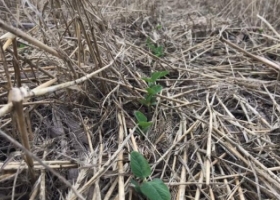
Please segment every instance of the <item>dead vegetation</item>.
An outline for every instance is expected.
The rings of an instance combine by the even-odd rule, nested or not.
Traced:
[[[279,69],[279,17],[280,4],[277,0],[265,1],[191,1],[121,1],[61,0],[43,1],[2,1],[0,3],[0,35],[10,32],[16,36],[9,47],[1,51],[1,80],[0,177],[0,199],[7,199],[121,199],[141,199],[130,186],[131,175],[128,155],[133,149],[141,152],[149,161],[153,170],[153,178],[160,178],[169,186],[173,199],[191,199],[280,199],[280,179],[278,175],[280,170],[279,143],[280,126],[279,117],[280,110]],[[160,82],[164,87],[153,110],[151,120],[155,123],[144,139],[135,132],[135,120],[132,112],[136,110],[147,111],[137,100],[144,95],[146,86],[141,78],[159,70],[169,70],[169,76]],[[153,55],[146,46],[148,36],[154,43],[164,46],[164,56],[160,58]],[[1,39],[1,47],[6,41],[8,36]]]

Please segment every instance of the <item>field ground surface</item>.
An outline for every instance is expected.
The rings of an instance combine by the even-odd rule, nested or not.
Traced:
[[[144,195],[136,191],[131,182],[134,178],[130,166],[130,152],[138,150],[147,160],[153,172],[147,180],[159,178],[166,184],[173,200],[251,200],[280,199],[280,118],[280,55],[280,0],[274,0],[176,0],[172,1],[158,0],[24,0],[18,1],[0,0],[0,104],[0,199],[35,199],[46,200],[67,199],[108,200],[145,199]],[[169,71],[168,75],[157,80],[156,84],[162,88],[154,96],[154,105],[143,105],[141,99],[147,97],[147,82],[142,79],[160,71]],[[152,124],[145,133],[141,133],[134,115],[135,111],[141,111]]]

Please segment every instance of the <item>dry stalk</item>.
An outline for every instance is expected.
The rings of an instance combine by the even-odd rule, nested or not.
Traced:
[[[248,52],[248,51],[245,50],[239,47],[231,42],[227,40],[222,37],[220,39],[221,41],[226,43],[227,44],[231,47],[238,50],[239,51],[255,60],[256,60],[266,65],[267,65],[277,71],[279,71],[280,70],[280,66],[273,62],[263,57],[258,56]]]
[[[18,56],[17,45],[17,41],[15,37],[12,41],[14,55],[13,53],[13,64],[15,75],[16,83],[18,88],[22,87],[21,86],[21,82],[20,69]]]
[[[95,75],[108,68],[113,64],[114,60],[113,60],[106,66],[105,66],[101,69],[95,71],[90,74],[86,75],[83,77],[74,81],[72,81],[55,86],[44,88],[40,88],[42,87],[32,90],[26,97],[26,98],[30,98],[30,97],[43,95],[47,93],[55,92],[55,91],[69,87],[83,82],[87,80]],[[4,106],[0,109],[0,117],[8,113],[11,109],[12,104],[6,104],[8,105]],[[118,57],[118,56],[119,55],[115,56]]]
[[[201,192],[202,192],[203,178],[203,174],[201,171],[199,174],[199,178],[196,191],[195,195],[194,200],[200,200]]]
[[[43,68],[38,66],[24,56],[20,55],[18,55],[18,58],[23,61],[29,64],[31,68],[25,68],[24,67],[23,72],[29,71],[29,70],[33,72],[35,78],[36,76],[34,72],[34,69],[37,69],[52,79],[56,78],[55,77],[55,76],[48,72],[47,69],[56,69],[56,67],[54,66],[45,67]],[[5,50],[11,54],[14,54],[14,52],[9,49]]]
[[[72,189],[79,199],[85,200],[72,185],[71,183],[70,183],[62,176],[57,172],[44,163],[41,159],[36,156],[31,152],[28,150],[18,142],[4,132],[0,130],[0,135],[12,143],[17,147],[22,150],[25,154],[29,156],[35,160],[43,166],[53,174],[59,178],[63,183]]]
[[[8,85],[8,88],[6,89],[10,90],[12,87],[13,86],[11,81],[11,77],[9,73],[9,70],[5,56],[4,51],[2,47],[2,45],[0,42],[0,57],[3,62],[3,65],[7,81]]]
[[[123,143],[119,146],[118,150],[114,152],[114,153],[108,161],[102,166],[100,168],[93,177],[84,184],[82,188],[79,189],[79,192],[82,193],[90,187],[100,176],[104,174],[107,170],[113,163],[117,157],[119,153],[123,150],[123,148],[130,139],[131,135],[133,135],[134,132],[136,128],[135,126],[135,129],[130,132],[128,136],[124,139]],[[71,200],[73,200],[76,198],[71,198]]]
[[[257,17],[261,19],[273,32],[278,38],[279,39],[280,39],[280,35],[273,27],[267,20],[258,14]]]
[[[24,40],[37,47],[40,49],[42,49],[51,54],[55,56],[60,58],[61,57],[59,53],[57,51],[34,38],[28,35],[24,32],[19,29],[14,28],[11,26],[7,25],[4,21],[0,19],[0,28],[1,28]]]
[[[99,185],[100,178],[99,180],[98,178],[94,185],[94,194],[92,198],[93,200],[97,199],[95,200],[101,200],[101,189]],[[100,154],[98,158],[96,157],[94,160],[94,165],[95,163],[96,167],[94,167],[94,171],[93,172],[94,174],[97,173],[101,165],[102,157],[101,152],[103,151],[100,151]],[[102,150],[102,147],[100,147],[100,150]],[[98,162],[99,160],[99,164]]]
[[[41,172],[41,178],[40,187],[40,191],[39,196],[40,200],[46,200],[46,171],[47,170],[43,169],[39,172]],[[48,152],[44,151],[43,158],[45,159],[47,153]]]
[[[17,127],[20,134],[20,138],[23,145],[29,152],[30,150],[29,137],[30,137],[29,133],[27,131],[25,119],[24,115],[23,106],[22,104],[24,99],[24,94],[22,94],[22,91],[18,88],[12,88],[9,95],[11,101],[13,105],[14,111],[16,113]],[[27,164],[29,169],[29,173],[31,177],[31,181],[34,183],[36,179],[34,168],[33,159],[27,154],[26,154],[24,159]]]
[[[186,185],[182,184],[183,185],[180,185],[177,195],[177,200],[184,200],[185,198]],[[184,167],[182,167],[180,181],[180,183],[182,183],[186,182],[187,175],[186,172],[186,168]],[[186,161],[188,160],[187,155],[187,151],[188,150],[184,149],[183,156],[183,161],[186,162],[186,166],[188,162]],[[187,140],[186,141],[186,137],[184,140],[185,144]]]
[[[257,112],[255,108],[254,108],[249,104],[241,97],[238,96],[234,94],[233,97],[235,98],[242,103],[244,103],[251,111],[253,113],[268,127],[271,129],[271,127],[269,123]]]
[[[165,96],[157,94],[156,95],[156,96],[161,98],[164,99],[174,102],[183,104],[179,106],[185,106],[196,105],[196,107],[199,103],[198,101],[190,102],[187,100],[184,101],[170,97]],[[118,85],[122,86],[126,88],[133,89],[140,92],[147,93],[147,91],[139,88],[134,87],[130,85],[123,84],[116,81],[100,77],[94,77],[101,80],[105,80],[109,82],[114,83]]]
[[[110,200],[113,192],[118,183],[118,181],[120,180],[116,179],[111,183],[111,185],[106,194],[104,197],[104,200]]]
[[[125,192],[127,198],[131,200],[135,198],[128,189],[131,176],[122,180],[126,176],[127,166],[124,161],[128,157],[123,148],[138,150],[143,153],[155,163],[153,177],[163,179],[170,187],[172,198],[183,199],[279,199],[279,180],[274,176],[279,170],[280,158],[277,154],[279,130],[279,77],[275,71],[279,71],[279,51],[278,16],[280,5],[278,0],[272,0],[267,7],[264,1],[233,1],[226,3],[222,0],[206,1],[198,6],[197,2],[190,2],[191,8],[187,18],[183,17],[186,10],[180,2],[163,1],[158,4],[154,1],[116,1],[102,0],[97,3],[87,0],[48,1],[34,5],[29,1],[25,4],[17,5],[15,11],[0,0],[0,8],[8,10],[0,11],[1,19],[7,15],[16,21],[16,26],[25,27],[25,21],[31,21],[34,16],[32,33],[17,32],[15,36],[10,32],[0,38],[8,40],[5,45],[11,43],[13,37],[18,37],[18,43],[23,37],[26,48],[13,50],[8,48],[0,71],[2,88],[1,95],[4,104],[7,88],[12,88],[12,81],[17,83],[17,73],[12,66],[13,59],[17,54],[21,73],[32,74],[32,78],[28,77],[19,81],[33,87],[52,78],[51,86],[59,79],[59,85],[43,89],[35,89],[36,94],[28,93],[26,101],[33,97],[32,102],[25,103],[31,116],[30,124],[35,136],[33,156],[40,152],[45,151],[51,161],[43,161],[50,169],[58,169],[67,173],[70,168],[78,168],[76,162],[67,161],[63,162],[59,159],[84,160],[80,165],[74,192],[78,188],[86,198],[98,199],[120,199]],[[137,100],[145,93],[145,85],[141,78],[149,73],[164,70],[171,72],[167,79],[157,81],[164,86],[152,120],[156,121],[153,132],[163,124],[173,122],[171,130],[163,131],[156,141],[147,138],[143,141],[126,132],[126,122],[131,127],[135,126],[131,111],[138,110],[140,106]],[[0,176],[0,181],[10,181],[12,187],[11,198],[17,198],[24,186],[20,186],[22,172],[29,168],[27,164],[12,161],[20,156],[13,156],[1,164],[4,174]],[[69,121],[67,117],[60,117],[54,111],[53,104],[59,109],[63,106],[69,108],[65,114],[79,111],[78,118],[82,125],[82,132],[86,134],[85,145],[80,145],[84,151],[82,156],[72,140],[66,137]],[[2,134],[4,129],[9,130],[11,103],[3,106],[0,110]],[[56,186],[46,184],[52,180],[41,171],[41,193],[39,198],[44,199]],[[158,58],[147,48],[145,37],[164,47],[164,57]],[[48,138],[44,131],[57,126],[64,130],[63,137]],[[68,198],[64,194],[76,196],[65,188],[55,188],[62,198]],[[70,87],[75,102],[68,102],[68,92],[60,89]],[[76,81],[82,76],[82,82],[66,82],[74,72]],[[200,10],[200,6],[211,11],[211,20]],[[38,162],[34,162],[34,170],[46,169]],[[84,75],[96,73],[92,70],[100,70],[103,66],[107,68],[92,75],[90,80]],[[170,132],[169,145],[165,146],[164,138]],[[161,107],[165,117],[156,114]],[[0,27],[8,29],[7,24],[0,23]],[[110,67],[105,66],[110,60],[114,60]],[[47,145],[40,143],[41,139],[48,141]],[[72,67],[70,75],[67,63]],[[42,46],[38,41],[43,41],[46,46]],[[256,17],[258,13],[262,13],[263,17]],[[223,37],[219,41],[219,31]],[[89,158],[88,154],[97,154]],[[68,185],[58,178],[63,185]],[[118,54],[119,48],[124,50]],[[91,171],[84,176],[86,170]],[[56,45],[57,49],[49,48]],[[124,141],[124,146],[118,141]],[[32,198],[36,196],[35,189]],[[47,122],[50,115],[52,119]],[[121,140],[121,127],[123,136]]]
[[[80,111],[79,112],[79,117],[81,122],[82,122],[84,130],[87,136],[87,140],[89,145],[91,155],[92,153],[93,155],[94,151],[92,142],[92,138],[90,133],[89,128],[85,122],[85,121],[82,117],[82,115]]]
[[[267,168],[262,164],[258,161],[250,154],[244,149],[239,145],[238,145],[229,138],[222,132],[215,128],[213,130],[229,142],[225,143],[225,147],[226,145],[230,151],[241,160],[248,166],[250,166],[249,161],[253,162],[256,167],[255,168],[256,172],[265,179],[271,183],[273,183],[273,185],[276,190],[274,193],[274,195],[279,196],[276,192],[275,194],[275,192],[280,191],[280,184],[279,179],[272,171]],[[239,150],[244,154],[246,158],[245,158],[238,152],[234,146],[236,146],[238,150]]]
[[[209,185],[210,181],[211,171],[210,172],[211,165],[211,161],[212,143],[212,135],[213,119],[213,115],[212,106],[215,95],[214,95],[210,105],[209,98],[209,93],[207,93],[206,100],[209,113],[209,124],[208,131],[207,148],[205,164],[205,171],[206,185]]]
[[[123,173],[124,173],[123,156],[123,151],[120,151],[119,155],[118,156],[118,174],[119,172],[118,179],[118,199],[121,200],[125,200],[124,182],[124,178]],[[118,140],[119,148],[123,142],[124,136],[124,126],[125,122],[122,120],[124,119],[123,114],[122,112],[118,113],[117,113],[119,125],[119,136]]]
[[[64,161],[54,160],[52,161],[43,161],[43,162],[46,166],[47,164],[49,168],[58,169],[75,168],[77,168],[79,164],[73,163],[70,161]],[[15,162],[15,161],[13,162],[9,162],[8,164],[2,163],[0,163],[1,170],[11,171],[15,171],[19,168],[24,169],[28,169],[28,167],[25,163],[19,162]],[[46,169],[38,163],[39,162],[34,161],[34,170],[39,170]]]
[[[33,200],[37,199],[37,196],[39,192],[40,188],[40,186],[42,175],[40,175],[34,184],[30,195],[29,200]]]
[[[0,117],[8,113],[12,110],[12,102],[8,102],[8,104],[4,105],[0,110]],[[55,78],[53,79],[52,79],[48,81],[33,89],[32,91],[35,91],[45,87],[49,87],[47,86],[51,85],[57,81],[57,79]],[[27,98],[23,101],[25,102],[29,100],[29,98]]]
[[[223,180],[225,185],[226,185],[226,190],[223,190],[226,195],[226,193],[230,194],[231,192],[231,190],[228,179],[226,178]],[[218,165],[219,169],[221,173],[221,175],[224,175],[225,173],[223,169],[219,163]],[[226,199],[234,200],[234,198],[230,197],[232,198],[228,198]]]

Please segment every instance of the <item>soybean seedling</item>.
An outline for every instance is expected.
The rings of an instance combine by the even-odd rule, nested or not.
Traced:
[[[156,94],[160,93],[162,89],[162,86],[157,84],[156,83],[157,80],[165,76],[170,72],[166,71],[158,71],[160,72],[155,72],[151,74],[151,77],[143,78],[142,79],[146,82],[148,86],[146,89],[147,93],[142,100],[141,98],[139,102],[146,106],[150,109],[150,107],[156,104]]]
[[[162,29],[162,25],[161,24],[157,24],[156,28],[157,30],[161,30]]]
[[[131,183],[134,188],[136,192],[144,196],[150,200],[169,200],[171,199],[171,195],[168,189],[168,188],[161,179],[153,179],[149,182],[147,179],[151,174],[151,169],[149,165],[147,160],[145,159],[143,155],[136,151],[132,151],[130,154],[130,164],[131,170],[134,176],[140,179],[141,180],[137,182],[136,180],[132,179]]]
[[[146,116],[141,112],[139,111],[135,111],[134,114],[137,121],[138,128],[145,134],[145,132],[146,134],[148,130],[152,124],[152,122],[148,122],[148,120]]]
[[[163,57],[164,55],[164,50],[163,46],[159,45],[153,43],[150,38],[147,38],[146,43],[147,47],[149,48],[152,53],[153,54],[158,57]]]

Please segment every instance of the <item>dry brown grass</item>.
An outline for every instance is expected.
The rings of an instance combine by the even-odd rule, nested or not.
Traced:
[[[131,174],[128,154],[133,150],[139,150],[149,161],[153,170],[153,178],[160,178],[169,186],[173,199],[222,199],[280,199],[280,180],[278,176],[280,168],[279,145],[280,124],[279,55],[279,17],[280,4],[278,0],[265,1],[261,0],[225,1],[160,1],[153,0],[111,1],[107,0],[93,1],[89,0],[43,1],[27,1],[23,4],[13,1],[0,0],[0,35],[10,32],[16,35],[16,40],[11,41],[11,46],[0,53],[1,100],[0,155],[0,199],[105,199],[141,199],[130,187]],[[153,126],[144,139],[135,132],[134,110],[147,111],[137,102],[144,94],[146,85],[140,78],[164,69],[170,71],[170,75],[160,82],[164,87],[153,110]],[[165,55],[161,58],[155,57],[146,47],[146,37],[165,47]],[[10,88],[22,86],[30,89],[13,89],[8,99]],[[24,26],[16,26],[17,22],[21,22]]]

